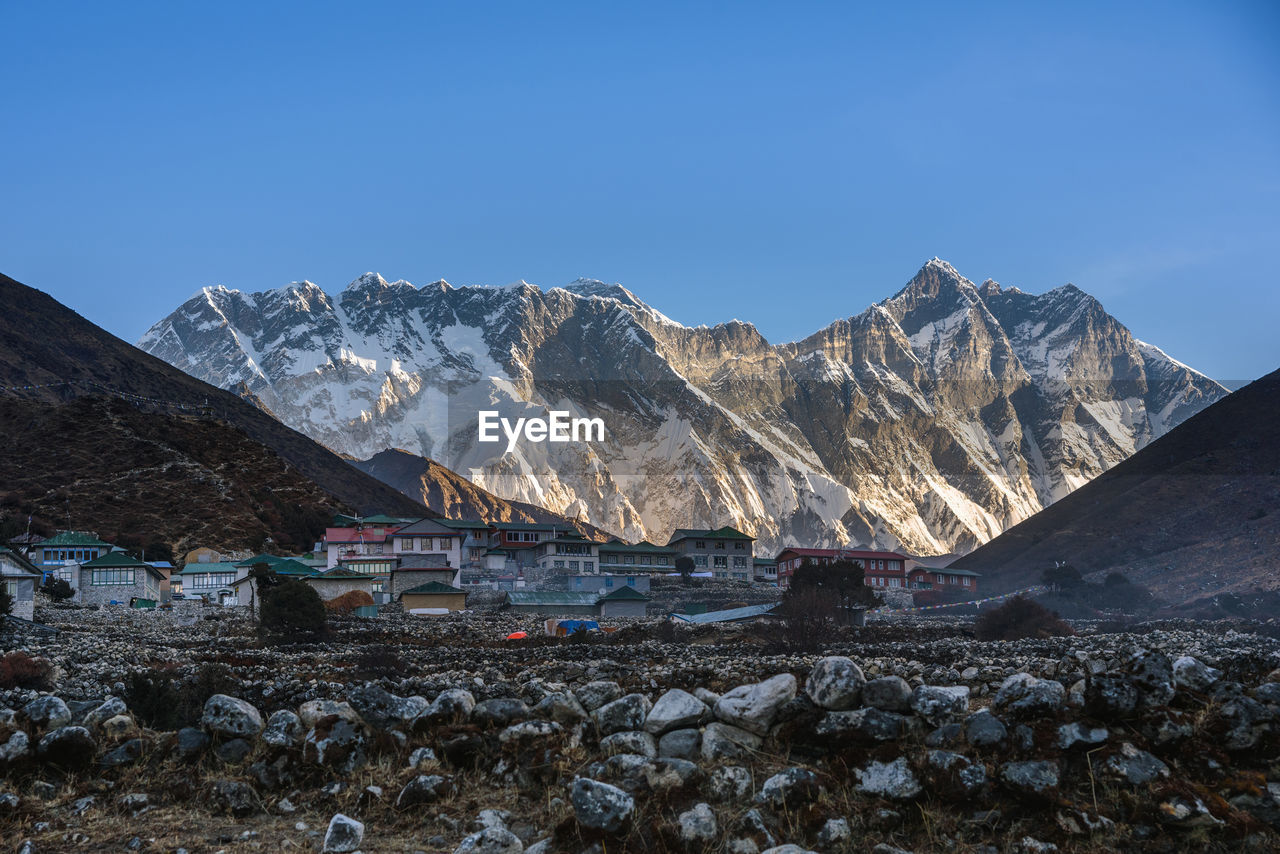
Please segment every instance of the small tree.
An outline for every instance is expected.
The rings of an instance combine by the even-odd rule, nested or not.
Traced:
[[[326,630],[326,613],[322,599],[312,586],[294,579],[284,579],[273,585],[258,588],[261,594],[259,625],[262,632],[278,639],[301,640],[315,639]]]
[[[1067,564],[1059,564],[1051,568],[1044,570],[1041,577],[1043,583],[1058,590],[1070,590],[1083,586],[1085,582],[1079,571]]]
[[[73,597],[75,593],[69,582],[64,579],[51,576],[40,589],[49,596],[56,602],[61,602]]]
[[[1000,640],[1013,640],[1075,635],[1075,630],[1054,612],[1031,599],[1016,595],[1001,606],[985,610],[978,616],[974,628],[975,637],[981,641]]]
[[[691,576],[696,567],[695,563],[692,557],[686,556],[680,556],[675,561],[674,565],[681,578],[683,584],[689,584]]]

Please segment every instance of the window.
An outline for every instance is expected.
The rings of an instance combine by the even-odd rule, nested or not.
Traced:
[[[605,577],[605,586],[610,588],[613,587],[614,579],[613,577]]]
[[[652,565],[652,557],[648,555],[641,555],[639,563],[643,566],[648,566]]]
[[[694,546],[695,544],[695,549],[704,550],[706,547],[705,541],[701,540],[696,540]]]
[[[704,555],[695,555],[693,559],[696,567],[701,567],[705,568],[707,565],[707,557]]]
[[[134,569],[94,569],[92,573],[92,586],[130,585],[134,584]]]
[[[745,544],[739,541],[734,544],[735,550],[745,550]]]
[[[665,556],[658,556],[656,560],[656,564],[660,566],[668,566],[668,558]]]
[[[413,538],[401,538],[399,541],[399,551],[404,552],[411,552],[413,549]]]
[[[4,581],[4,588],[7,594],[12,598],[16,598],[17,594],[17,581]]]
[[[626,579],[626,585],[635,587],[636,583],[636,576],[628,576]]]
[[[742,568],[746,566],[746,558],[743,556],[734,556],[733,561],[733,565],[738,568]]]
[[[213,588],[229,586],[235,581],[235,573],[203,573],[194,576],[191,582],[192,588]],[[94,584],[98,583],[95,579]]]
[[[593,561],[583,561],[583,570],[586,572],[594,572],[595,566]]]
[[[563,569],[565,566],[565,561],[561,560],[554,560],[553,563],[553,568]]]
[[[727,558],[724,556],[718,555],[714,557],[714,561],[713,565],[718,568],[727,567]]]
[[[961,579],[962,586],[970,586],[970,579],[966,576]]]
[[[726,546],[725,541],[717,541],[715,545],[715,550],[725,550]]]
[[[571,560],[569,563],[569,569],[575,571],[579,570],[579,561]]]

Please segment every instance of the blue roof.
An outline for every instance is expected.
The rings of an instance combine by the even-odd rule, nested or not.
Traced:
[[[695,624],[702,624],[738,621],[768,615],[782,603],[775,602],[764,604],[697,614],[685,614],[673,613],[669,616],[679,620]]]

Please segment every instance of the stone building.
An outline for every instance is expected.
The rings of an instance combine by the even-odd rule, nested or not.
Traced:
[[[80,565],[78,583],[74,600],[82,604],[108,605],[113,603],[127,605],[135,598],[158,602],[164,577],[160,571],[122,551],[112,551]]]
[[[42,573],[22,555],[0,544],[0,581],[13,600],[11,614],[26,620],[32,620],[34,616],[34,594],[42,579]]]

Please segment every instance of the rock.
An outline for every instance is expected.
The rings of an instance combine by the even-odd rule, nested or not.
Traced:
[[[718,827],[715,814],[711,807],[706,803],[698,803],[691,809],[681,813],[677,819],[677,826],[681,840],[687,844],[707,844],[716,840],[718,835]]]
[[[306,761],[346,774],[364,766],[367,760],[368,729],[357,716],[354,720],[336,715],[328,715],[317,720],[304,739],[303,756]],[[305,716],[299,715],[305,721]]]
[[[623,691],[616,682],[606,681],[593,681],[578,687],[575,691],[576,698],[588,712],[593,712],[602,706],[623,696]]]
[[[122,795],[116,799],[116,805],[122,811],[134,816],[150,807],[150,796],[146,793],[139,793],[135,792]]]
[[[816,774],[806,769],[793,767],[778,773],[767,779],[755,797],[756,802],[777,810],[795,807],[802,803],[814,800],[821,794],[823,788]]]
[[[1176,795],[1158,804],[1159,818],[1162,823],[1183,829],[1189,829],[1201,827],[1220,827],[1226,823],[1215,817],[1204,803],[1197,797]]]
[[[635,808],[635,802],[632,796],[615,786],[582,777],[574,779],[570,799],[579,823],[589,828],[597,829],[612,833],[621,829],[630,820]]]
[[[1104,727],[1093,727],[1080,722],[1074,722],[1062,725],[1058,729],[1057,745],[1061,749],[1068,749],[1079,746],[1090,748],[1105,743],[1109,735],[1108,730]]]
[[[202,730],[191,727],[184,727],[176,732],[175,746],[178,757],[184,761],[190,761],[199,757],[207,750],[211,742],[210,736]]]
[[[852,831],[848,820],[844,818],[834,818],[826,821],[818,832],[817,837],[818,844],[825,849],[835,849],[850,844],[852,840]]]
[[[100,734],[109,741],[116,741],[137,733],[138,729],[136,724],[131,716],[127,714],[121,714],[108,719],[100,725]]]
[[[887,742],[901,737],[907,732],[907,721],[903,715],[875,707],[867,707],[858,710],[828,712],[815,726],[814,732],[823,739],[834,743],[851,742]]]
[[[1055,854],[1060,850],[1056,844],[1035,839],[1034,837],[1028,836],[1023,836],[1020,840],[1014,843],[1010,848],[1010,854]]]
[[[790,674],[781,674],[759,683],[737,687],[723,694],[715,706],[715,714],[721,721],[759,735],[766,735],[778,710],[796,696],[797,684],[794,676]]]
[[[201,725],[205,730],[214,735],[229,738],[254,738],[263,730],[263,720],[256,707],[244,700],[221,694],[215,694],[206,701],[201,721]]]
[[[698,729],[678,729],[667,733],[661,737],[658,743],[658,756],[681,758],[691,760],[695,760],[699,757],[702,735]]]
[[[962,724],[956,723],[949,723],[935,729],[926,735],[924,743],[926,747],[940,749],[959,747],[964,740],[964,728]]]
[[[645,719],[643,727],[646,731],[656,736],[661,735],[671,730],[696,726],[710,711],[706,705],[691,694],[680,689],[673,689],[664,693],[653,706]]]
[[[290,710],[279,710],[271,714],[261,735],[262,741],[271,747],[278,749],[291,749],[300,746],[304,739],[306,731],[299,716]]]
[[[761,854],[816,854],[818,853],[795,844],[789,843],[769,848]]]
[[[39,741],[37,747],[37,755],[41,760],[65,769],[77,769],[86,767],[92,762],[96,749],[96,745],[88,730],[81,726],[65,726],[47,732]]]
[[[1259,741],[1271,728],[1272,715],[1268,707],[1252,698],[1241,696],[1225,701],[1218,710],[1216,725],[1223,731],[1223,747],[1231,751],[1247,750],[1256,746]]]
[[[364,684],[347,690],[347,701],[367,724],[377,729],[386,729],[409,724],[419,716],[430,708],[430,703],[422,696],[399,697],[374,684]]]
[[[630,731],[613,733],[600,741],[600,749],[607,755],[619,753],[627,753],[640,755],[650,758],[657,758],[657,745],[652,735],[646,732]]]
[[[415,770],[422,770],[434,764],[438,761],[435,751],[429,747],[418,747],[410,755],[408,761],[408,767]]]
[[[112,696],[107,698],[104,702],[86,713],[82,722],[87,728],[94,729],[98,728],[106,721],[117,716],[127,714],[128,710],[124,701],[117,697]]]
[[[1166,654],[1153,650],[1141,650],[1133,655],[1126,664],[1126,669],[1131,681],[1139,691],[1139,709],[1167,705],[1175,695],[1174,677],[1172,663]]]
[[[258,808],[258,800],[255,793],[251,787],[245,783],[238,781],[219,780],[214,782],[210,788],[210,800],[216,811],[226,812],[237,818],[244,818],[256,812]]]
[[[29,738],[25,732],[18,731],[12,733],[0,748],[0,770],[15,765],[25,760],[30,756],[31,750]]]
[[[816,663],[805,683],[804,693],[819,707],[829,710],[845,710],[857,707],[866,681],[863,671],[850,659],[842,656],[830,656],[821,659]]]
[[[1000,778],[1009,789],[1017,794],[1035,799],[1050,799],[1056,795],[1059,782],[1059,768],[1056,762],[1038,760],[1007,762],[1000,766]]]
[[[1004,723],[987,709],[983,709],[970,715],[965,721],[965,739],[971,746],[981,749],[997,748],[1003,745],[1008,737],[1008,731]]]
[[[987,782],[985,767],[980,763],[976,763],[959,753],[940,750],[930,750],[926,755],[923,764],[923,771],[926,786],[930,791],[952,800],[967,800],[977,796],[985,789]]]
[[[246,739],[236,738],[225,742],[219,745],[216,751],[216,755],[221,761],[232,764],[242,763],[248,756],[252,750],[252,746]]]
[[[942,686],[920,685],[914,689],[910,702],[912,710],[931,724],[937,726],[967,716],[969,709],[969,688],[965,686]]]
[[[1062,830],[1068,834],[1082,836],[1097,833],[1107,833],[1115,831],[1115,822],[1109,818],[1089,812],[1085,810],[1064,809],[1058,811],[1055,817],[1055,821]]]
[[[456,768],[469,768],[475,765],[483,753],[485,746],[484,739],[477,734],[464,732],[443,738],[439,743],[440,753],[444,760],[450,765]]]
[[[736,831],[746,837],[748,841],[754,845],[757,851],[762,847],[769,848],[777,844],[766,823],[763,816],[759,810],[754,808],[745,812],[735,824]]]
[[[324,854],[345,854],[357,851],[360,847],[364,835],[365,827],[362,822],[337,812],[330,821],[324,838],[323,849]]]
[[[407,783],[402,789],[397,798],[395,806],[397,810],[419,805],[433,803],[450,793],[453,787],[451,780],[439,775],[419,775]]]
[[[861,697],[863,705],[886,711],[903,712],[910,711],[912,692],[910,685],[899,676],[883,676],[868,681],[862,688]]]
[[[112,768],[132,764],[140,759],[144,751],[144,741],[135,738],[125,742],[102,756],[98,763],[105,768]]]
[[[298,709],[298,715],[304,728],[310,730],[322,719],[331,717],[343,720],[358,726],[365,726],[365,722],[349,703],[325,699],[317,699],[304,702]]]
[[[719,802],[738,802],[745,798],[751,791],[752,781],[751,773],[747,768],[739,766],[722,766],[712,771],[708,780],[707,789],[708,796]]]
[[[1108,757],[1102,763],[1103,772],[1111,778],[1124,781],[1134,786],[1144,785],[1160,777],[1168,777],[1170,772],[1168,766],[1152,754],[1137,748],[1131,743],[1126,742],[1120,745],[1119,752]]]
[[[61,699],[52,695],[40,697],[24,706],[22,711],[36,728],[41,731],[58,728],[72,724],[72,716],[67,704]]]
[[[592,715],[599,733],[603,736],[622,731],[641,729],[651,708],[650,702],[644,694],[630,694],[599,707],[594,711]]]
[[[432,702],[429,708],[415,719],[415,727],[419,727],[423,724],[448,723],[459,723],[468,719],[475,708],[476,702],[473,695],[464,689],[452,688],[441,692]]]
[[[652,792],[670,792],[691,787],[703,780],[703,774],[696,764],[687,760],[675,758],[662,758],[644,765],[643,770],[644,781]]]
[[[561,725],[552,721],[538,720],[529,720],[509,726],[499,734],[498,739],[500,744],[518,747],[533,745],[537,743],[559,738],[564,731]]]
[[[762,743],[760,736],[734,726],[713,721],[704,728],[701,739],[701,755],[704,761],[711,762],[720,759],[735,759],[745,757],[760,748]]]
[[[566,692],[554,692],[546,695],[534,706],[534,713],[542,717],[550,719],[564,726],[573,726],[588,719],[588,713],[573,694]]]
[[[1194,718],[1189,714],[1166,708],[1162,708],[1149,711],[1143,715],[1139,728],[1142,734],[1155,745],[1160,746],[1171,745],[1189,738],[1194,734],[1195,728]]]
[[[864,768],[855,770],[858,781],[857,790],[863,793],[901,800],[913,798],[921,792],[921,786],[904,756],[888,763],[871,761]]]
[[[1108,721],[1130,718],[1137,709],[1139,696],[1137,687],[1126,677],[1118,674],[1103,673],[1089,677],[1086,681],[1084,692],[1084,709],[1086,713],[1101,720]]]
[[[887,843],[879,843],[871,849],[871,854],[914,854],[911,851],[894,846]]]
[[[269,761],[265,759],[254,763],[249,767],[248,772],[258,783],[262,788],[272,791],[279,790],[296,784],[300,776],[297,760],[293,752],[288,752],[279,754]]]
[[[472,721],[482,726],[505,727],[513,723],[527,719],[530,715],[530,709],[524,701],[517,698],[494,698],[477,703],[472,711],[471,716]]]
[[[1039,679],[1027,673],[1015,673],[1006,679],[1001,685],[992,703],[993,709],[1016,719],[1036,718],[1055,715],[1065,706],[1066,691],[1063,685],[1057,681],[1046,679]]]
[[[1222,676],[1221,671],[1208,666],[1191,656],[1182,656],[1172,662],[1172,674],[1175,687],[1188,689],[1200,693],[1208,693]]]
[[[464,838],[458,847],[454,850],[454,854],[512,854],[521,854],[525,850],[522,842],[516,835],[504,827],[500,826],[489,826]]]

